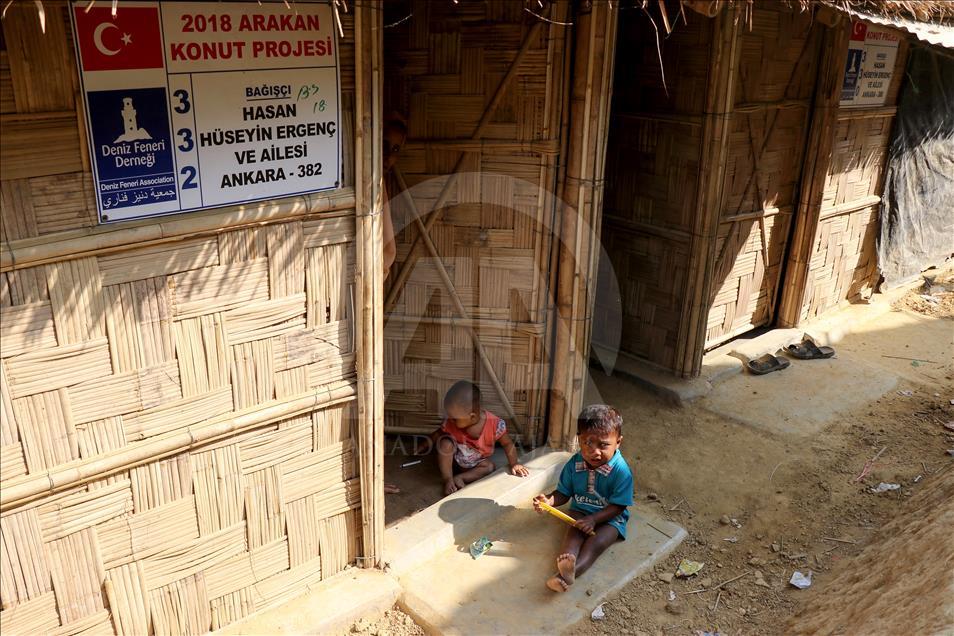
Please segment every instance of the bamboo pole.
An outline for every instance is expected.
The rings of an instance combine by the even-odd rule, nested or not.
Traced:
[[[435,139],[417,138],[406,143],[406,147],[411,149],[421,147],[437,150],[455,150],[461,152],[482,152],[488,150],[499,152],[509,151],[514,152],[527,152],[545,155],[558,155],[559,149],[559,139],[547,139],[523,141],[488,139]]]
[[[295,218],[304,218],[352,209],[354,205],[354,191],[348,187],[332,193],[314,193],[257,205],[253,207],[239,206],[207,212],[180,216],[173,219],[155,220],[125,223],[119,228],[109,225],[6,242],[0,246],[0,272],[4,272],[48,263],[67,258],[98,256],[135,247],[142,247],[218,234],[222,232]]]
[[[851,28],[851,20],[842,20],[833,28],[826,28],[817,78],[815,105],[812,112],[810,136],[803,163],[802,175],[803,181],[795,213],[795,221],[778,310],[778,324],[783,327],[796,327],[800,321],[802,306],[806,296],[811,255],[821,213],[821,208],[834,141],[834,131],[838,121],[840,96]]]
[[[43,473],[34,473],[5,485],[0,492],[0,511],[4,512],[39,498],[81,485],[123,471],[188,451],[195,448],[282,420],[353,400],[357,391],[352,381],[342,381],[318,389],[314,392],[280,403],[272,402],[208,420],[174,432],[107,452],[90,459],[56,467]]]
[[[407,189],[407,185],[402,174],[396,166],[393,170],[399,186],[402,190],[402,194],[408,202],[421,239],[434,260],[440,278],[453,303],[455,310],[464,321],[470,321],[470,316],[463,304],[457,291],[447,271],[442,258],[432,240],[428,230],[421,219],[417,206]],[[470,325],[461,325],[469,335],[480,360],[506,411],[508,416],[515,425],[526,433],[526,423],[522,425],[506,391],[499,379],[486,351],[475,330]]]
[[[383,6],[376,0],[355,7],[355,135],[357,240],[356,271],[356,356],[358,376],[358,442],[363,552],[358,564],[366,567],[377,567],[383,554],[384,515],[383,471],[384,427],[383,340],[383,241],[382,124]]]
[[[580,184],[578,176],[581,169],[581,151],[577,138],[580,134],[588,62],[592,11],[579,12],[574,17],[574,28],[573,35],[575,42],[571,79],[568,137],[569,141],[566,151],[566,170],[563,180],[561,198],[563,202],[558,238],[556,270],[556,299],[553,317],[554,327],[553,362],[549,411],[549,444],[554,448],[562,448],[568,443],[566,439],[566,426],[568,367],[571,344],[569,340],[572,305],[572,281],[576,267],[570,247],[577,229],[576,218],[577,208],[569,202],[578,202]]]
[[[388,317],[388,322],[392,321],[405,324],[432,324],[464,328],[481,328],[498,329],[538,337],[543,336],[545,323],[515,321],[489,318],[458,318],[447,316],[436,317],[432,316],[411,316],[394,314]]]
[[[700,154],[700,173],[697,192],[695,222],[689,248],[689,259],[685,299],[680,317],[677,340],[676,373],[685,377],[691,377],[699,373],[704,349],[711,286],[712,288],[718,224],[723,204],[723,193],[732,110],[735,99],[736,78],[740,44],[741,6],[736,3],[716,17],[711,50],[711,61]]]
[[[574,28],[565,30],[563,50],[563,72],[562,77],[559,128],[561,143],[560,157],[564,159],[559,162],[554,171],[555,182],[554,187],[558,195],[552,213],[552,238],[547,282],[549,291],[546,311],[547,319],[547,331],[545,341],[551,348],[552,363],[548,369],[547,386],[549,390],[543,406],[547,421],[547,442],[556,447],[562,446],[562,428],[552,425],[555,416],[562,418],[563,405],[555,403],[563,398],[555,383],[561,379],[558,375],[557,354],[556,347],[558,340],[557,335],[562,325],[559,319],[558,291],[562,250],[562,241],[568,183],[567,176],[567,161],[570,145],[570,115],[572,99],[572,86],[576,48],[574,44],[580,27],[578,22],[574,22]],[[569,21],[574,17],[569,3],[562,15]],[[561,408],[560,413],[554,414],[554,408]],[[556,431],[557,439],[553,438]],[[556,243],[555,249],[552,242]]]
[[[618,33],[618,14],[613,11],[612,3],[609,3],[608,25],[604,30],[604,47],[601,65],[603,69],[601,94],[602,98],[601,110],[597,124],[595,151],[593,200],[589,212],[589,224],[591,235],[587,280],[593,289],[586,300],[585,317],[581,365],[579,371],[581,387],[576,399],[574,413],[578,412],[582,406],[583,388],[588,370],[592,337],[594,310],[596,299],[596,290],[600,259],[602,254],[602,241],[603,205],[605,190],[604,181],[609,132],[612,113],[612,93],[615,77],[616,45]]]
[[[570,102],[570,127],[568,131],[567,165],[562,194],[564,204],[560,229],[553,354],[552,391],[549,410],[550,446],[571,449],[575,442],[572,425],[574,415],[582,400],[583,381],[587,370],[594,296],[590,288],[595,286],[595,262],[598,254],[601,194],[610,99],[617,14],[608,4],[594,4],[589,11],[583,11],[575,17],[575,51]]]
[[[472,142],[481,139],[485,129],[494,115],[509,85],[527,54],[538,37],[543,24],[543,20],[538,20],[528,31],[518,52],[505,75],[501,80],[490,102],[485,109],[481,118],[471,137]],[[422,236],[419,232],[413,241],[407,257],[397,273],[384,302],[384,313],[390,313],[397,301],[398,296],[402,290],[417,260],[420,256]],[[446,181],[436,201],[430,209],[424,226],[429,231],[440,218],[458,178],[462,167],[467,156],[466,152],[462,152]]]

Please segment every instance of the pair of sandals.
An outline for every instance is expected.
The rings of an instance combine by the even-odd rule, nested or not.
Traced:
[[[805,338],[800,343],[787,345],[786,352],[797,359],[806,360],[831,358],[835,352],[833,348],[826,346],[818,346],[812,340]],[[766,354],[755,359],[749,360],[746,366],[753,375],[763,375],[788,368],[790,364],[789,359],[770,354]]]

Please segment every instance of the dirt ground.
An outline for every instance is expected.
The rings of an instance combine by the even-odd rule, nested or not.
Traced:
[[[835,570],[829,594],[816,593],[789,623],[790,633],[800,635],[828,635],[848,633],[931,634],[953,633],[954,615],[954,554],[952,550],[954,522],[954,469],[949,466],[907,502],[902,512],[882,528],[857,558]],[[939,589],[946,602],[936,603]]]
[[[411,617],[398,609],[387,610],[384,615],[375,619],[363,618],[352,625],[348,633],[366,636],[422,636],[426,633],[423,628],[416,624]]]
[[[594,378],[602,395],[617,397],[630,433],[623,445],[636,473],[638,498],[687,529],[690,537],[656,570],[633,581],[604,606],[605,620],[584,620],[570,631],[576,634],[778,634],[795,632],[857,634],[954,633],[954,538],[950,531],[954,500],[951,494],[952,460],[947,451],[954,446],[954,361],[945,346],[938,346],[937,357],[945,361],[917,382],[907,379],[880,400],[841,416],[820,434],[807,439],[776,436],[717,417],[701,404],[682,408],[667,407],[619,378]],[[688,580],[670,577],[683,558],[706,563],[702,571]],[[954,325],[954,303],[942,310],[930,303],[922,313]],[[802,591],[788,584],[794,571],[813,574],[811,588]],[[897,303],[897,311],[919,310],[918,289]],[[910,615],[920,615],[931,628],[921,632],[902,622]],[[915,516],[919,497],[909,500],[926,489],[926,517]],[[901,489],[875,494],[870,489],[882,482],[899,484]],[[866,463],[884,449],[865,477],[858,480]],[[897,538],[913,532],[918,544],[906,545]],[[889,597],[883,586],[893,582]],[[861,554],[869,543],[873,552]],[[856,615],[844,610],[855,606]]]
[[[596,388],[622,410],[626,437],[622,448],[636,475],[637,500],[686,528],[690,537],[652,571],[631,582],[604,605],[605,620],[584,620],[567,630],[577,635],[616,634],[845,634],[954,633],[954,538],[950,531],[954,514],[954,463],[948,449],[954,449],[954,360],[948,343],[938,343],[935,364],[926,365],[913,350],[920,326],[878,340],[876,333],[857,338],[854,347],[876,347],[875,356],[900,349],[912,358],[884,355],[899,370],[900,384],[878,400],[842,414],[815,436],[802,437],[773,434],[707,411],[704,400],[686,407],[673,407],[624,379],[595,375]],[[935,333],[954,333],[954,274],[949,270],[893,304],[896,319],[900,312],[928,316]],[[378,620],[363,620],[351,627],[354,634],[423,634],[423,630],[397,608]],[[686,580],[671,576],[683,558],[705,563],[700,573]],[[794,571],[813,574],[810,589],[797,589],[788,583]],[[421,501],[401,498],[401,507],[410,513],[433,495],[420,493]],[[901,485],[896,491],[871,492],[881,482]]]
[[[898,310],[907,309],[925,315],[933,317],[949,317],[954,316],[954,267],[940,270],[929,270],[923,274],[924,282],[921,287],[907,294],[893,304],[893,308]]]

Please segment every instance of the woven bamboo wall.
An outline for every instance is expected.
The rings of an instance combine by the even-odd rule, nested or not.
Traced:
[[[0,272],[0,457],[3,507],[0,516],[0,621],[4,634],[65,633],[204,633],[301,593],[355,561],[361,551],[362,525],[356,449],[353,308],[355,253],[354,209],[193,236],[146,246],[128,245],[109,251]],[[16,2],[3,22],[5,50],[0,53],[2,183],[2,236],[6,250],[81,235],[95,220],[81,119],[76,112],[76,79],[64,5],[46,4],[47,34],[42,37],[32,5]],[[353,182],[350,136],[354,85],[352,20],[345,15],[341,66],[346,180]],[[35,143],[38,130],[50,144]]]
[[[781,4],[761,3],[753,6],[751,28],[746,25],[741,31],[734,103],[728,141],[728,160],[725,171],[722,210],[717,234],[713,294],[707,321],[706,344],[707,348],[746,331],[770,323],[773,319],[799,185],[821,40],[821,27],[813,22],[811,12],[799,12]]]
[[[523,3],[506,1],[443,3],[415,1],[390,3],[385,23],[408,19],[385,31],[385,105],[408,116],[409,139],[397,162],[418,210],[423,214],[430,210],[459,159],[461,176],[452,188],[442,219],[429,232],[470,320],[518,417],[518,430],[541,443],[547,361],[543,346],[549,296],[547,286],[551,249],[552,200],[546,200],[554,185],[562,99],[563,27],[545,24],[531,30],[537,19],[523,11]],[[455,380],[470,379],[481,385],[486,408],[507,419],[508,415],[465,328],[446,324],[446,319],[459,317],[431,256],[427,254],[415,263],[385,322],[386,421],[389,429],[430,431],[440,420],[443,394]],[[387,286],[394,285],[394,273],[403,268],[418,231],[409,205],[394,197],[401,191],[392,180],[389,188],[394,225],[398,236],[397,259]],[[471,139],[523,44],[529,47],[477,140]],[[565,11],[565,3],[558,3],[553,11]]]
[[[658,61],[655,36],[651,23],[640,12],[622,12],[620,17],[615,81],[606,166],[606,196],[604,200],[602,241],[619,283],[620,307],[607,277],[601,278],[594,321],[593,340],[614,347],[612,323],[621,320],[621,350],[674,370],[680,318],[685,300],[688,256],[697,192],[702,123],[713,21],[687,11],[688,24],[680,24],[663,43],[663,65],[667,81],[664,89]]]
[[[871,295],[879,279],[875,238],[879,235],[880,198],[883,188],[883,176],[899,90],[907,57],[907,43],[902,39],[886,104],[884,108],[840,109],[833,147],[824,190],[818,226],[810,258],[807,284],[800,319],[812,319],[845,303],[867,298]]]

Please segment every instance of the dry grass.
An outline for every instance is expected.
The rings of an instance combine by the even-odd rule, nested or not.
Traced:
[[[878,14],[891,18],[904,18],[927,22],[949,22],[954,20],[954,4],[947,0],[817,0],[818,3],[825,4],[843,10],[853,9],[861,12]],[[806,0],[798,0],[802,5],[815,4]]]
[[[954,22],[954,3],[949,0],[781,0],[791,6],[799,8],[803,11],[812,11],[821,6],[828,6],[840,11],[850,10],[892,18],[912,19],[924,22]],[[746,5],[746,21],[751,11],[752,4],[759,2],[772,3],[780,0],[680,0],[679,6],[672,2],[654,2],[646,0],[628,0],[624,5],[630,3],[635,8],[642,8],[657,23],[668,32],[675,25],[684,7],[712,17],[728,4],[739,3]]]

